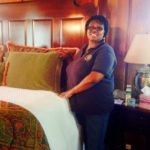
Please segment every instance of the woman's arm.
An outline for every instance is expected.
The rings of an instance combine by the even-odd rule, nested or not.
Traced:
[[[57,50],[57,51],[61,58],[65,58],[64,59],[69,57],[70,58],[74,59],[78,53],[79,53],[80,49],[75,47],[76,48],[61,48]]]
[[[97,72],[93,71],[88,75],[77,85],[71,89],[65,92],[63,92],[59,95],[66,98],[69,98],[75,94],[79,93],[86,90],[90,88],[100,81],[104,78],[104,74]]]

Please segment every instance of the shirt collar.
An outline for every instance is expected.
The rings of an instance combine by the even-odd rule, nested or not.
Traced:
[[[91,51],[95,50],[101,46],[105,43],[105,40],[103,38],[98,45],[94,48],[93,48],[88,49]],[[82,55],[83,55],[88,45],[87,43],[85,46],[84,44],[84,47],[82,49]]]

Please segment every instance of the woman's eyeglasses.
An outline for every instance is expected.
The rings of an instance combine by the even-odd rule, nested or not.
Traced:
[[[87,26],[89,27],[87,29],[91,31],[94,30],[96,30],[98,33],[98,31],[102,31],[104,29],[101,27]]]

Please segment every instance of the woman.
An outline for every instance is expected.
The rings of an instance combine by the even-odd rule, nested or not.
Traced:
[[[113,50],[111,46],[110,46],[105,42],[105,38],[108,31],[108,23],[107,19],[103,16],[96,15],[91,17],[86,23],[85,27],[86,33],[88,39],[88,43],[74,56],[74,60],[68,65],[67,70],[67,86],[68,90],[59,95],[69,99],[70,105],[73,112],[75,112],[78,122],[82,126],[85,145],[85,150],[104,150],[104,141],[108,120],[110,111],[112,110],[114,101],[113,100],[114,79],[114,75],[113,73],[116,66],[116,58]]]

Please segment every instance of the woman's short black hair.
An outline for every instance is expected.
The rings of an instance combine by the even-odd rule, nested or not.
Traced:
[[[100,15],[93,15],[95,16],[91,16],[87,21],[85,25],[85,30],[86,32],[91,21],[95,20],[99,21],[103,26],[104,24],[104,38],[108,32],[109,24],[108,26],[108,21],[104,16]]]

